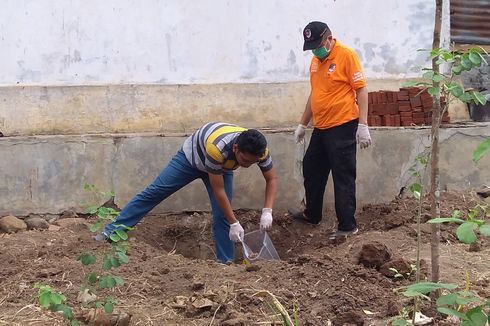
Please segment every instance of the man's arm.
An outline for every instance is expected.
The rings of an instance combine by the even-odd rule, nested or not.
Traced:
[[[311,104],[311,92],[306,103],[305,109],[301,118],[300,123],[302,125],[307,126],[309,123],[312,117]]]
[[[230,202],[226,194],[223,176],[220,174],[216,174],[208,173],[209,178],[211,186],[213,190],[214,195],[219,206],[223,212],[229,224],[234,224],[238,221],[235,216]]]
[[[273,208],[274,202],[276,196],[277,188],[277,178],[276,171],[274,167],[273,166],[270,170],[263,172],[262,171],[265,181],[266,181],[265,196],[264,208]]]
[[[367,116],[368,118],[368,92],[367,87],[362,87],[356,90],[357,101],[359,109],[359,123],[361,124],[368,125]]]

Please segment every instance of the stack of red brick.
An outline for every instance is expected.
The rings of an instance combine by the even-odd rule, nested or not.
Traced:
[[[415,87],[413,88],[402,88],[398,91],[386,91],[370,92],[368,95],[368,124],[371,126],[398,126],[431,125],[431,117],[433,106],[433,98],[425,91],[421,93],[421,89]],[[450,122],[448,113],[446,111],[442,119],[443,124]],[[441,106],[444,106],[444,99],[441,99]]]

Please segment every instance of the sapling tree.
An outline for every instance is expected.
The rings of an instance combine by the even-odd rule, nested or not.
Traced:
[[[100,268],[95,268],[95,264],[99,261],[96,254],[89,252],[83,253],[76,258],[79,261],[85,266],[90,266],[92,270],[84,274],[84,281],[81,288],[80,293],[83,294],[82,304],[84,308],[103,308],[105,312],[109,314],[113,312],[116,301],[111,295],[103,298],[98,297],[102,294],[104,289],[112,289],[119,286],[124,286],[125,282],[121,277],[110,272],[129,262],[128,251],[130,249],[127,232],[130,228],[122,226],[110,236],[110,249],[104,248],[101,254],[102,258],[100,265],[103,272],[99,272]],[[65,319],[73,326],[80,325],[71,307],[66,304],[66,296],[57,292],[48,285],[40,284],[34,286],[39,289],[37,297],[40,305],[49,310],[62,312]],[[90,231],[96,233],[109,222],[113,222],[119,213],[117,209],[96,204],[91,206],[87,209],[87,213],[96,217],[96,222],[90,226]],[[114,192],[103,192],[99,190],[93,185],[85,184],[84,189],[90,193],[95,201],[99,202],[103,199],[107,200],[114,196]]]
[[[486,98],[481,94],[475,90],[467,90],[454,78],[462,73],[473,69],[479,67],[483,64],[488,64],[481,53],[486,53],[483,48],[476,47],[465,50],[442,49],[440,43],[440,35],[442,20],[442,0],[436,0],[435,20],[432,49],[430,52],[430,56],[432,67],[423,69],[423,76],[427,81],[414,82],[408,83],[407,86],[422,86],[433,98],[432,122],[431,135],[430,170],[430,192],[431,212],[432,218],[440,218],[440,212],[439,158],[439,130],[443,113],[447,111],[450,103],[452,99],[457,98],[466,103],[472,102],[482,105],[486,104]],[[439,277],[439,253],[440,231],[438,224],[432,224],[431,229],[431,280],[438,283]],[[441,107],[441,96],[445,99],[444,103]]]

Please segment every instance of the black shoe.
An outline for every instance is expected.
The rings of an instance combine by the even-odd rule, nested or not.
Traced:
[[[335,240],[339,238],[346,237],[357,234],[359,231],[359,229],[357,227],[352,230],[348,231],[343,231],[339,230],[333,233],[329,236],[329,240]]]
[[[295,220],[299,221],[312,225],[317,225],[320,223],[318,222],[312,222],[304,213],[304,211],[294,207],[292,208],[288,208],[288,212],[292,217]]]

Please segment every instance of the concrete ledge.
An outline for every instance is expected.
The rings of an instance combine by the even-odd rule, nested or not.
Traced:
[[[147,134],[7,137],[0,138],[0,180],[0,216],[8,214],[57,213],[67,209],[83,211],[83,202],[90,198],[83,190],[83,183],[93,183],[103,190],[113,189],[117,193],[116,202],[120,207],[155,178],[182,144],[186,134]],[[373,146],[366,150],[358,150],[358,204],[387,202],[393,199],[409,182],[410,175],[409,171],[416,157],[426,152],[429,144],[429,129],[379,128],[372,130]],[[490,155],[485,156],[477,166],[471,160],[472,152],[481,141],[490,136],[489,124],[476,124],[469,126],[441,129],[441,187],[468,189],[490,183]],[[302,195],[302,185],[296,156],[303,151],[294,143],[292,131],[283,130],[265,130],[279,175],[279,190],[276,208],[283,210],[293,203],[299,203]],[[239,169],[236,173],[235,187],[233,203],[235,208],[261,208],[263,203],[263,181],[259,169],[255,166],[248,169]],[[206,192],[200,181],[196,181],[168,199],[156,208],[156,212],[190,210],[210,210]],[[331,182],[327,192],[327,204],[332,202]]]
[[[256,128],[294,126],[303,112],[309,91],[309,83],[306,81],[286,83],[216,84],[208,85],[119,85],[97,86],[22,86],[0,87],[0,131],[9,136],[22,135],[57,135],[144,132],[191,132],[208,121],[223,121]],[[384,80],[374,79],[368,81],[369,90],[389,89],[396,90],[405,80]]]

